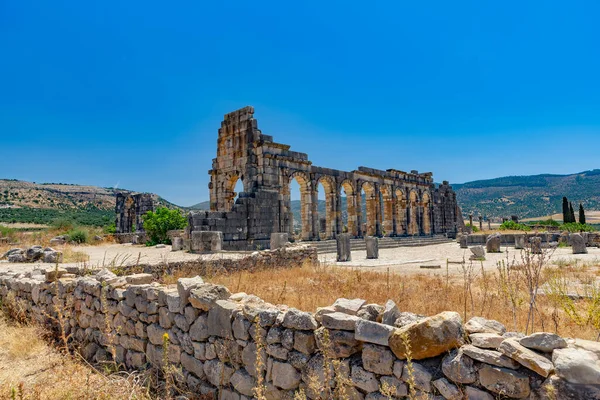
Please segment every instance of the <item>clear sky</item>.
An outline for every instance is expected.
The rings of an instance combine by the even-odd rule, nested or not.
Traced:
[[[182,206],[208,200],[208,171],[216,154],[217,130],[225,113],[252,104],[262,132],[307,154],[315,165],[348,170],[362,165],[382,169],[433,171],[436,181],[447,180],[457,183],[500,176],[545,173],[571,173],[600,167],[600,4],[596,1],[389,1],[194,1],[186,2],[142,1],[55,1],[0,0],[0,177],[43,182],[79,183],[154,192]]]

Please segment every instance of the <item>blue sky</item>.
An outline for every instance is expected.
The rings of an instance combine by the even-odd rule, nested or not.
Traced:
[[[315,165],[350,170],[362,165],[383,169],[433,171],[435,179],[459,183],[501,176],[546,173],[571,173],[600,167],[598,152],[600,148],[600,23],[600,3],[592,1],[416,2],[355,2],[351,1],[255,2],[54,1],[0,0],[0,177],[45,182],[61,182],[123,187],[134,190],[155,192],[178,204],[189,205],[208,199],[208,171],[216,154],[217,131],[224,113],[252,104],[262,132],[307,154]]]

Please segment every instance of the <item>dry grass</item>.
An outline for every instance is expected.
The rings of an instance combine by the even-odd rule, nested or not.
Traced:
[[[499,271],[490,272],[482,270],[478,264],[471,264],[470,285],[465,285],[462,277],[451,277],[447,280],[445,276],[418,275],[403,276],[399,274],[374,272],[325,265],[319,266],[305,266],[289,269],[219,274],[205,278],[210,282],[226,286],[233,292],[243,292],[256,295],[273,304],[284,304],[307,311],[314,311],[319,307],[331,305],[338,297],[362,298],[371,303],[383,304],[389,299],[393,299],[401,310],[426,315],[433,315],[443,311],[457,311],[467,319],[473,316],[481,316],[501,321],[510,330],[525,331],[529,309],[527,289],[521,279],[513,279],[515,311],[514,319],[510,300],[500,280]],[[590,324],[582,325],[568,316],[554,296],[537,296],[534,329],[540,331],[551,331],[562,335],[596,340],[599,329]],[[568,279],[574,278],[581,279],[582,274],[596,276],[599,266],[586,266],[587,271],[553,268],[548,268],[542,279],[544,284],[550,275],[558,273]],[[583,310],[590,306],[590,300],[577,300],[575,306]],[[174,282],[178,276],[172,276],[170,280]]]
[[[0,399],[44,400],[77,399],[150,399],[148,392],[140,383],[139,376],[123,373],[106,376],[94,369],[89,365],[69,355],[65,355],[47,345],[43,339],[44,333],[42,329],[32,326],[11,324],[4,317],[0,315]]]

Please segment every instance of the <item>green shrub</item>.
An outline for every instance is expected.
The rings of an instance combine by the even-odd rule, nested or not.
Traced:
[[[54,228],[61,231],[69,231],[73,229],[75,225],[72,219],[63,217],[61,217],[54,220],[51,225]]]
[[[16,232],[15,229],[0,225],[0,237],[7,237],[12,238]]]
[[[511,220],[506,220],[508,221],[503,222],[499,228],[501,230],[511,230],[530,231],[532,227],[527,226],[527,225],[515,222]]]
[[[103,232],[107,234],[115,234],[116,232],[116,225],[114,222],[110,224],[103,227]]]
[[[70,241],[80,244],[87,243],[89,239],[88,231],[78,228],[68,231],[67,236],[68,236]]]
[[[149,211],[143,217],[143,225],[145,230],[149,237],[148,245],[152,245],[160,243],[170,244],[170,240],[167,235],[167,232],[171,230],[184,229],[187,225],[187,219],[182,214],[180,210],[176,209],[171,210],[165,207],[159,207],[155,212]]]
[[[583,224],[575,222],[571,222],[573,223],[562,224],[562,229],[567,231],[570,232],[591,232],[596,231],[594,227],[588,224]]]
[[[474,233],[479,232],[479,228],[474,225],[472,225],[469,223],[467,223],[466,226],[466,228],[472,228],[472,232]]]

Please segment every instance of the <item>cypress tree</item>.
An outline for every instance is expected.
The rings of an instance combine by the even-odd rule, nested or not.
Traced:
[[[568,223],[569,221],[569,216],[570,216],[568,199],[565,197],[563,197],[562,202],[563,224],[564,223]]]
[[[569,204],[570,216],[569,222],[573,223],[576,222],[575,217],[573,206],[571,201]]]
[[[583,209],[582,203],[580,203],[579,210],[579,223],[582,224],[586,224],[586,220],[584,208]]]

